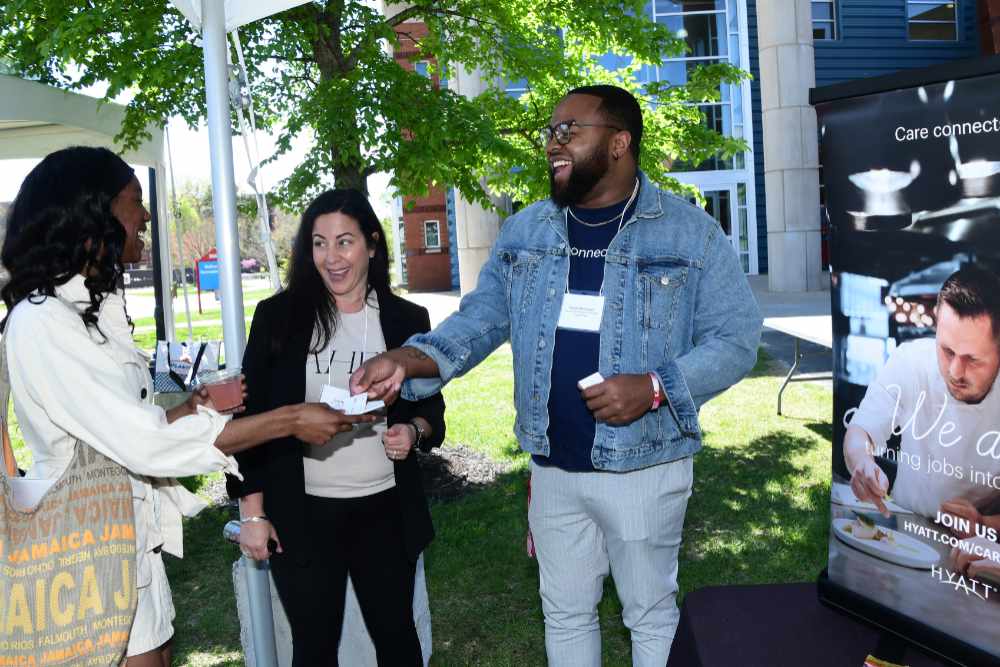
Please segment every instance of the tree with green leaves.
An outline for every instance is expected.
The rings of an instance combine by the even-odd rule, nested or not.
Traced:
[[[206,182],[187,182],[178,187],[174,215],[182,256],[178,256],[178,241],[171,237],[170,248],[173,264],[179,267],[181,262],[189,266],[216,246],[214,215],[211,185]],[[256,199],[251,195],[242,194],[237,196],[237,220],[240,242],[240,256],[242,260],[253,259],[261,266],[267,266],[265,250],[260,234]],[[292,241],[298,226],[297,217],[273,208],[270,216],[271,240],[277,256],[281,257],[290,253]]]
[[[391,185],[402,195],[423,195],[431,186],[455,186],[467,199],[489,205],[489,192],[527,202],[547,195],[547,169],[538,132],[559,99],[570,88],[589,83],[616,83],[637,92],[645,111],[645,135],[640,163],[654,182],[677,189],[668,167],[679,160],[690,164],[745,149],[743,140],[724,137],[707,127],[697,104],[719,100],[719,84],[737,82],[745,74],[730,65],[716,64],[693,71],[684,85],[638,82],[640,68],[684,53],[686,41],[644,16],[644,0],[421,0],[380,10],[361,0],[317,0],[240,28],[257,119],[278,135],[278,154],[289,151],[295,138],[305,133],[312,145],[304,160],[277,188],[278,199],[293,210],[331,184],[367,191],[366,178],[377,171],[392,174]],[[16,73],[72,90],[107,81],[109,99],[127,91],[133,95],[120,138],[127,146],[140,142],[148,126],[179,114],[192,126],[205,116],[202,56],[197,34],[168,0],[6,0],[0,8],[0,52]],[[476,71],[488,85],[476,96],[461,96],[434,80],[453,79],[461,71]],[[412,60],[430,61],[432,79],[399,65],[391,51],[402,44]],[[616,71],[603,70],[596,58],[608,52],[626,56],[629,64]],[[517,100],[504,92],[502,81],[523,81],[528,91]],[[413,32],[414,20],[426,24],[426,34]]]

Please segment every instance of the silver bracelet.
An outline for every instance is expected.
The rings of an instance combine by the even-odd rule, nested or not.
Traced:
[[[241,524],[247,523],[269,522],[268,517],[264,515],[258,515],[239,519]]]

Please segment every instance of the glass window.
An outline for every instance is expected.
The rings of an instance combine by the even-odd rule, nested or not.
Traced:
[[[690,12],[719,11],[727,9],[725,0],[654,0],[654,9],[657,15],[672,13]]]
[[[957,1],[945,2],[926,0],[907,0],[907,31],[909,40],[922,41],[956,41],[958,37],[957,32]]]
[[[700,105],[699,109],[703,112],[706,126],[725,136],[732,136],[730,117],[731,109],[729,105],[723,104],[711,104],[709,105]],[[728,160],[718,156],[714,156],[699,164],[695,165],[685,161],[679,161],[673,164],[673,171],[710,171],[737,168],[733,159]]]
[[[908,36],[910,40],[925,41],[953,41],[957,40],[957,33],[955,24],[931,23],[915,23],[911,22],[908,26]]]
[[[666,60],[658,68],[658,80],[675,85],[683,85],[689,82],[691,72],[699,67],[712,65],[728,61],[717,59],[696,59],[692,58],[684,60]],[[730,99],[731,86],[722,83],[719,89],[721,102],[728,103]]]
[[[414,71],[425,78],[432,79],[432,78],[428,61],[418,61],[414,63]],[[439,80],[437,86],[439,88],[444,89],[448,87],[448,79],[440,77],[444,72],[438,71]]]
[[[908,3],[907,11],[909,20],[955,22],[955,2],[934,2],[914,0]]]
[[[836,20],[836,4],[835,0],[811,0],[813,40],[833,40],[837,39]]]
[[[713,129],[717,132],[725,135],[729,134],[728,129],[728,115],[729,109],[727,105],[703,105],[699,107],[705,115],[707,126]]]
[[[705,209],[720,225],[727,236],[731,236],[730,195],[728,190],[710,190],[703,193],[706,202]]]
[[[507,95],[515,99],[519,99],[523,94],[527,92],[528,88],[527,80],[523,78],[516,81],[507,81],[504,85],[505,91]]]
[[[685,40],[688,46],[687,57],[715,57],[727,55],[727,37],[725,25],[725,13],[716,14],[694,14],[661,16],[656,21],[666,26],[679,37]]]
[[[653,19],[683,40],[687,48],[685,53],[640,70],[640,77],[643,83],[657,81],[677,86],[689,83],[695,68],[725,62],[741,65],[742,39],[746,39],[745,14],[747,0],[650,0],[644,5]],[[737,251],[744,271],[756,268],[756,246],[753,233],[755,224],[753,207],[749,206],[746,179],[753,177],[748,151],[726,159],[712,157],[699,164],[677,161],[670,165],[670,171],[682,182],[699,184],[706,201],[705,208],[714,217]],[[717,100],[701,101],[696,104],[705,126],[726,136],[741,137],[746,135],[752,121],[749,106],[749,85],[721,84]],[[834,32],[834,0],[824,0],[828,13],[819,17]]]
[[[424,222],[424,244],[425,248],[440,248],[440,224],[438,220],[428,220]]]

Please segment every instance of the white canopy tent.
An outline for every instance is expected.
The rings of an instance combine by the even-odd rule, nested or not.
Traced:
[[[224,32],[228,33],[241,26],[299,5],[305,4],[311,0],[221,0],[224,7],[223,18]],[[170,0],[172,4],[180,11],[196,30],[201,30],[203,17],[202,0]],[[213,0],[217,5],[220,0]]]
[[[151,138],[133,151],[122,152],[113,139],[119,133],[124,117],[124,107],[87,96],[61,90],[36,82],[0,74],[0,160],[17,159],[40,159],[51,152],[73,145],[104,146],[120,154],[127,163],[150,168],[150,200],[154,222],[153,229],[157,236],[154,246],[159,251],[154,263],[158,270],[159,285],[166,286],[172,285],[172,273],[166,200],[166,170],[163,147],[163,132],[159,128],[149,127]],[[158,300],[157,308],[162,309],[162,320],[167,340],[174,341],[174,318],[169,293]]]
[[[209,136],[214,218],[216,222],[216,244],[219,261],[219,288],[222,304],[223,334],[226,360],[242,360],[246,336],[242,291],[231,129],[230,78],[227,33],[245,24],[305,3],[310,0],[169,0],[201,34],[204,58],[206,107]]]

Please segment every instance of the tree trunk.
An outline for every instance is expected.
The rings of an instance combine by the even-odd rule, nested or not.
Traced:
[[[335,187],[340,188],[352,188],[361,191],[366,197],[368,196],[367,179],[364,175],[363,169],[357,166],[350,165],[338,167],[334,169]]]
[[[318,16],[316,20],[330,29],[327,35],[319,34],[313,42],[313,56],[319,71],[321,82],[327,82],[345,77],[355,67],[343,53],[343,44],[341,40],[343,13],[343,0],[332,0]],[[344,160],[342,150],[346,143],[341,139],[342,145],[332,144],[327,147],[333,168],[336,188],[353,188],[368,196],[367,179],[365,174],[366,166],[355,157]],[[336,112],[356,119],[356,112],[350,98],[343,100]],[[351,156],[360,156],[361,137],[360,132],[349,141],[354,144],[347,154]],[[321,136],[317,136],[317,141],[322,141]]]

